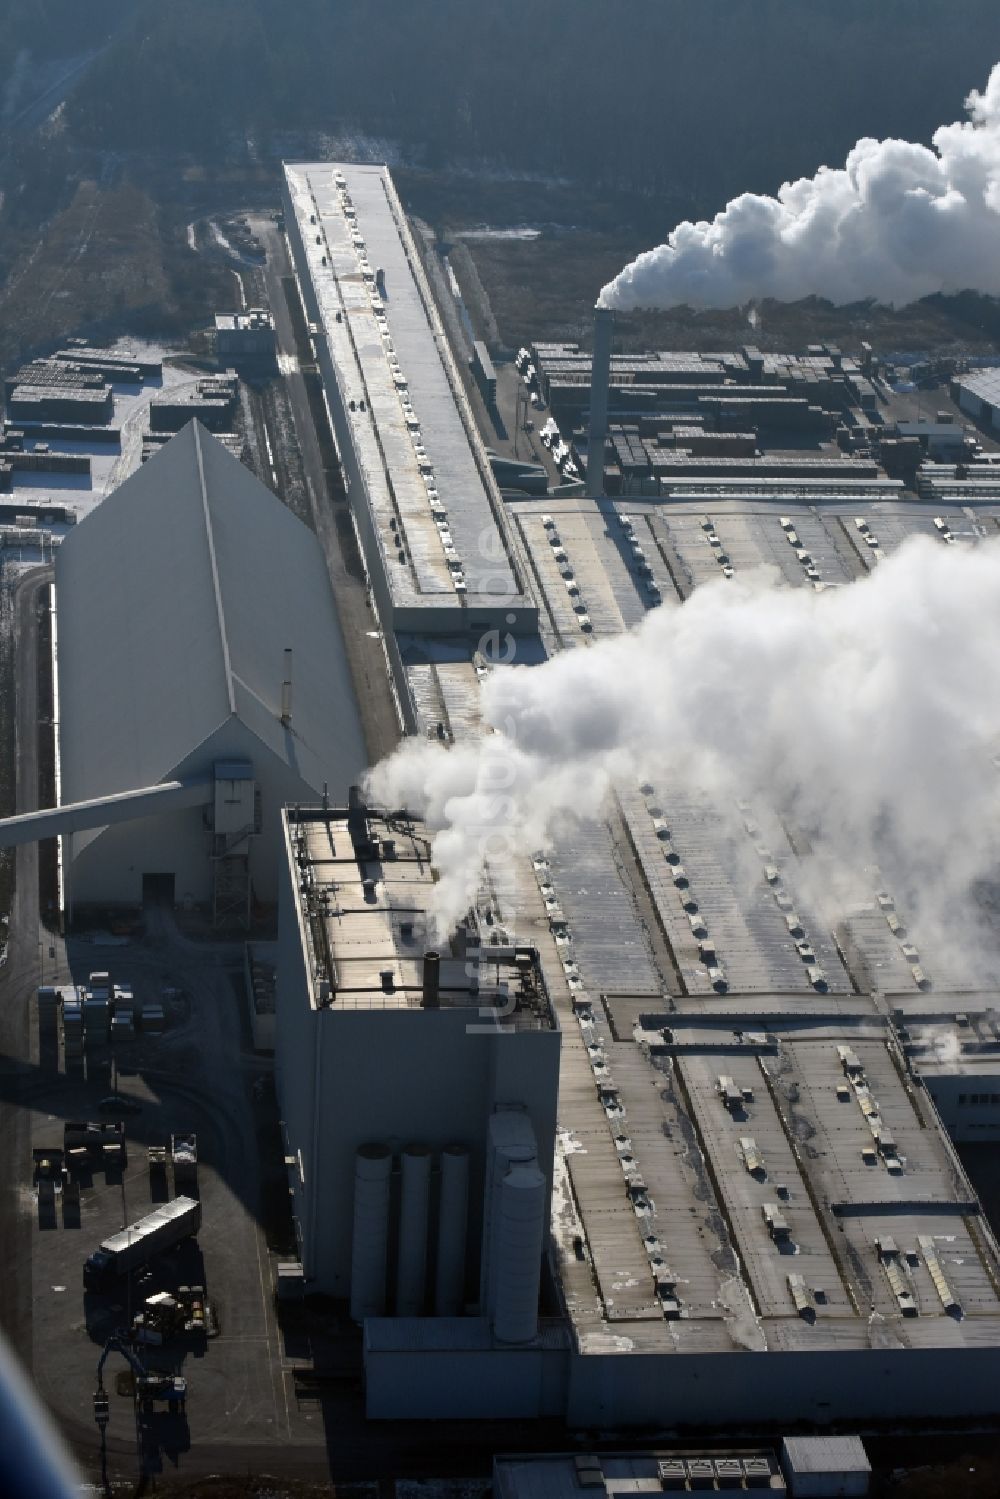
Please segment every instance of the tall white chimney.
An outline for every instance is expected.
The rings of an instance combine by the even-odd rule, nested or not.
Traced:
[[[594,344],[590,393],[590,419],[587,456],[586,491],[590,497],[602,497],[604,488],[604,464],[608,411],[611,350],[613,327],[613,311],[597,305],[594,317]]]

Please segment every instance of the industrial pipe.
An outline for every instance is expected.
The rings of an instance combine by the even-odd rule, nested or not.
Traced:
[[[182,808],[206,805],[214,799],[214,780],[207,779],[194,781],[174,781],[22,814],[0,820],[0,848],[17,846],[50,838],[159,815]]]
[[[424,954],[423,969],[423,980],[422,1007],[426,1009],[438,1008],[440,991],[440,956],[435,950],[429,950]]]

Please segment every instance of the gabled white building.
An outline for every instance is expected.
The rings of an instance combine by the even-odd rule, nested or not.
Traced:
[[[136,905],[146,896],[214,907],[219,918],[245,916],[251,900],[274,901],[282,806],[328,793],[340,801],[367,761],[330,582],[316,538],[291,512],[197,423],[192,423],[69,534],[58,553],[56,572],[61,780],[60,803],[79,802],[170,782],[186,783],[166,813],[65,836],[66,907]]]

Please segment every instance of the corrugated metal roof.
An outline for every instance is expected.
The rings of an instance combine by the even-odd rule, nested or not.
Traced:
[[[959,389],[993,405],[1000,405],[1000,368],[989,368],[961,376],[957,382]]]
[[[785,1437],[783,1444],[783,1454],[790,1470],[796,1474],[817,1474],[870,1473],[871,1469],[862,1440],[856,1436]]]

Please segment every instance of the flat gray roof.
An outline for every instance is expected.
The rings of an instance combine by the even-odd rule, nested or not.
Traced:
[[[427,913],[435,880],[429,857],[428,830],[419,822],[368,809],[354,815],[349,809],[286,809],[285,816],[296,876],[293,882],[302,931],[310,954],[314,1006],[331,1003],[339,1010],[419,1010],[422,1002],[425,951],[435,945]],[[480,1014],[506,1006],[500,997],[502,983],[517,995],[519,974],[511,944],[491,946],[485,933],[473,969],[473,949],[467,946],[440,949],[440,1008],[474,1008]],[[552,1015],[543,994],[534,1001],[519,1001],[508,1023],[514,1028],[550,1028]],[[328,987],[325,1001],[319,987],[324,980]]]
[[[10,395],[10,404],[16,404],[46,400],[65,401],[69,400],[75,403],[99,405],[103,406],[109,402],[111,387],[107,384],[96,386],[67,384],[54,385],[17,385]]]
[[[337,389],[379,537],[393,601],[407,607],[457,605],[464,591],[470,604],[524,607],[498,518],[502,505],[405,218],[386,168],[335,163],[297,163],[284,168],[325,340],[336,372]],[[408,555],[400,565],[397,550]]]
[[[668,785],[619,785],[610,819],[562,831],[519,879],[509,907],[514,927],[544,911],[552,941],[538,945],[563,1035],[553,1224],[563,1293],[583,1354],[1000,1346],[1000,1255],[957,1157],[925,1095],[901,1066],[891,1014],[905,1013],[920,1070],[989,1066],[996,998],[986,984],[953,971],[928,936],[926,950],[877,869],[868,869],[842,927],[832,933],[816,900],[817,881],[771,808],[747,800],[721,805]],[[864,577],[914,532],[948,545],[936,517],[960,545],[997,532],[1000,505],[977,506],[974,519],[959,506],[837,497],[818,503],[809,498],[699,497],[688,502],[552,496],[511,502],[509,509],[541,585],[548,648],[582,650],[637,623],[653,605],[646,583],[652,573],[664,608],[675,608],[698,584],[722,577],[721,551],[734,573],[770,564],[789,586],[823,589]],[[407,669],[420,728],[464,737],[478,727],[478,676],[472,664],[438,660]],[[924,1063],[957,1011],[970,1012],[959,1061]],[[697,937],[687,905],[693,899],[708,936]],[[702,950],[706,939],[714,950],[721,990]],[[917,986],[916,968],[930,976],[930,991]],[[580,628],[580,599],[592,628]]]

